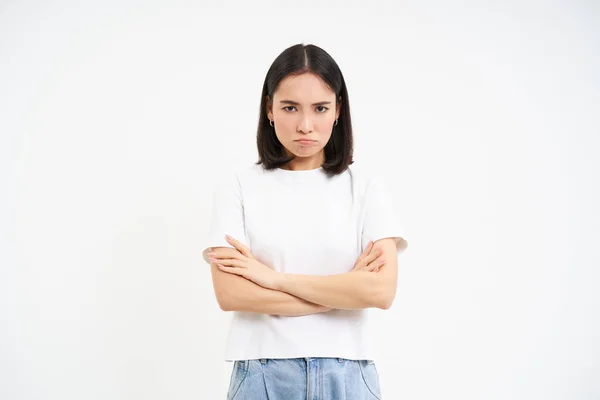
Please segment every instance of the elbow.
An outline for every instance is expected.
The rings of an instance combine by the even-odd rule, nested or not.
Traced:
[[[376,307],[381,309],[384,310],[388,310],[392,305],[394,300],[394,296],[391,296],[387,295],[389,296],[384,296],[380,299],[376,305]]]
[[[232,304],[228,301],[222,298],[218,298],[217,296],[217,302],[219,306],[219,307],[222,311],[226,311],[226,312],[230,311],[234,311]]]
[[[395,288],[387,287],[382,287],[375,293],[373,297],[372,306],[384,310],[388,310],[392,305],[394,301],[395,297]]]
[[[218,304],[220,309],[223,311],[227,312],[236,311],[245,311],[247,310],[243,307],[242,307],[240,302],[235,301],[236,299],[234,298],[228,297],[225,299],[217,299]]]
[[[238,309],[236,306],[236,298],[232,293],[228,293],[225,289],[224,291],[216,291],[215,295],[219,308],[223,311],[229,312],[230,311],[237,311]]]
[[[359,301],[361,305],[359,308],[378,308],[384,310],[389,309],[392,305],[395,296],[395,292],[385,285],[378,282],[372,282],[371,284],[365,285],[359,293]]]
[[[370,286],[371,292],[372,303],[371,307],[380,308],[378,309],[386,310],[390,309],[395,299],[397,288],[396,280],[395,276],[390,276],[375,274],[374,279]]]
[[[219,279],[213,279],[213,286],[215,298],[219,307],[223,311],[238,311],[238,306],[244,302],[240,298],[240,294],[235,291],[232,287],[232,282],[227,280]],[[222,273],[224,275],[228,274]]]
[[[370,293],[366,299],[362,303],[364,304],[363,308],[378,308],[384,310],[388,310],[392,306],[394,299],[394,295],[385,293]]]

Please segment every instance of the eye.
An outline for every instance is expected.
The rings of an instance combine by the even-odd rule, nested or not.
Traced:
[[[323,106],[317,106],[316,108],[317,112],[322,113],[326,112],[328,109],[327,107]]]
[[[287,107],[283,107],[283,110],[290,112],[295,111],[290,109],[295,109],[295,106],[285,106]]]

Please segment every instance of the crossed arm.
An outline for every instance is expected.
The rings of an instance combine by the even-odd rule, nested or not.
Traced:
[[[391,306],[396,292],[398,266],[395,239],[387,238],[376,241],[370,250],[371,254],[379,252],[377,259],[383,261],[383,265],[377,270],[357,269],[342,274],[323,276],[288,274],[270,271],[268,281],[255,279],[259,284],[236,273],[232,267],[220,267],[211,259],[211,269],[214,290],[220,307],[226,311],[245,311],[284,316],[298,316],[324,312],[334,309],[359,309],[371,307],[386,309]],[[248,254],[248,250],[235,245],[236,248],[214,248],[211,253],[221,260],[238,256],[242,253]]]

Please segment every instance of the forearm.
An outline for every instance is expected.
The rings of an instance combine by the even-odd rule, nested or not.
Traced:
[[[276,290],[266,289],[242,277],[236,275],[225,273],[212,264],[211,268],[214,289],[220,308],[225,311],[243,311],[282,316],[298,316],[307,315],[329,311],[331,308],[316,304],[297,297],[291,294]]]
[[[388,309],[395,294],[395,289],[378,272],[352,271],[350,272],[336,275],[318,276],[291,274],[282,274],[278,288],[279,290],[313,303],[332,308],[341,309],[360,309],[374,307]]]

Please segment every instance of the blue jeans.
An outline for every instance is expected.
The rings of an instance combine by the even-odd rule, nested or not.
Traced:
[[[227,400],[358,400],[381,400],[379,379],[375,364],[364,360],[359,361],[334,358],[295,358],[293,359],[268,359],[235,361],[233,367],[227,396]]]

